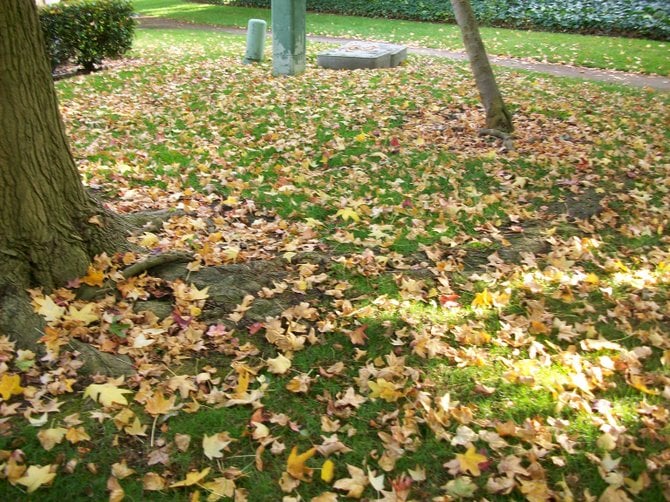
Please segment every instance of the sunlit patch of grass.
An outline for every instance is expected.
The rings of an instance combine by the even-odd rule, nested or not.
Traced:
[[[491,54],[530,58],[558,63],[652,73],[667,74],[670,69],[667,63],[667,43],[650,40],[540,32],[489,27],[482,27],[480,30],[487,48]],[[363,38],[430,47],[458,50],[462,48],[460,33],[456,25],[398,20],[376,19],[319,13],[307,13],[307,30],[311,34],[352,38]],[[134,6],[144,15],[166,17],[213,25],[245,27],[250,18],[264,19],[270,24],[270,10],[194,3],[181,0],[136,0]]]

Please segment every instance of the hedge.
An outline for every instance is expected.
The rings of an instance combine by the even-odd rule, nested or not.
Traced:
[[[73,59],[87,71],[91,71],[105,58],[119,57],[131,49],[136,21],[133,17],[133,8],[130,0],[68,0],[39,9],[39,14],[48,54],[53,68],[65,62]]]
[[[470,0],[479,22],[483,25],[566,32],[632,36],[670,40],[670,1],[666,0]],[[373,17],[394,18],[438,22],[455,22],[449,0],[307,0],[307,9],[311,11]],[[213,3],[241,6],[270,8],[270,0],[209,0]]]

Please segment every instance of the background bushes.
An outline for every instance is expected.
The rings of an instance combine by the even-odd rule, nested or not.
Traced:
[[[473,8],[481,24],[526,29],[645,37],[670,41],[670,0],[471,0]],[[311,11],[375,17],[399,18],[423,21],[454,22],[450,0],[307,0],[307,8]],[[214,3],[254,7],[270,7],[270,0],[210,0]]]
[[[73,59],[86,70],[90,71],[105,58],[118,57],[127,52],[132,45],[135,23],[132,4],[129,0],[68,0],[40,9],[39,14],[49,57],[53,68],[60,64]]]

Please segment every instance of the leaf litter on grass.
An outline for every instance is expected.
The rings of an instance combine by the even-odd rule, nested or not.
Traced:
[[[670,266],[666,212],[670,206],[666,119],[669,99],[659,94],[608,89],[593,84],[562,82],[532,74],[500,73],[501,87],[516,115],[515,151],[505,151],[497,141],[476,134],[484,119],[465,67],[418,58],[390,72],[327,72],[310,66],[304,75],[292,79],[271,78],[269,65],[240,66],[232,53],[183,42],[168,45],[157,37],[157,47],[144,47],[141,64],[60,84],[63,111],[86,183],[115,211],[175,210],[170,219],[130,238],[153,254],[180,249],[194,256],[179,279],[158,270],[127,278],[121,272],[145,256],[135,253],[98,257],[85,277],[49,294],[31,290],[36,311],[45,318],[44,355],[15,349],[9,340],[0,337],[0,476],[6,493],[40,490],[45,495],[83,476],[101,476],[110,499],[121,500],[125,493],[244,500],[411,500],[513,497],[538,500],[600,497],[605,500],[668,496],[669,300]],[[137,374],[124,378],[79,375],[80,361],[68,344],[71,337],[133,360]],[[207,317],[218,297],[232,296],[201,277],[234,273],[256,262],[266,262],[273,281],[249,282],[216,319]],[[93,283],[110,288],[95,302],[78,299],[78,288]],[[195,424],[219,413],[231,418],[201,430]],[[107,466],[94,448],[104,448],[115,458]],[[167,306],[166,311],[142,310],[152,302]]]

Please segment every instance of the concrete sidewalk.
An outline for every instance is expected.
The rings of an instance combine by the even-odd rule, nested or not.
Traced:
[[[606,70],[549,63],[543,63],[530,60],[493,56],[489,56],[491,63],[499,66],[543,73],[555,76],[577,78],[625,85],[642,88],[648,88],[664,92],[670,92],[670,77]],[[220,32],[242,35],[246,35],[246,30],[235,28],[193,23],[166,18],[146,17],[138,17],[139,27],[149,29],[190,29]],[[438,57],[459,60],[467,60],[467,55],[463,52],[409,46],[408,50],[410,54]],[[307,35],[308,41],[336,44],[350,42],[351,38],[343,38]]]

